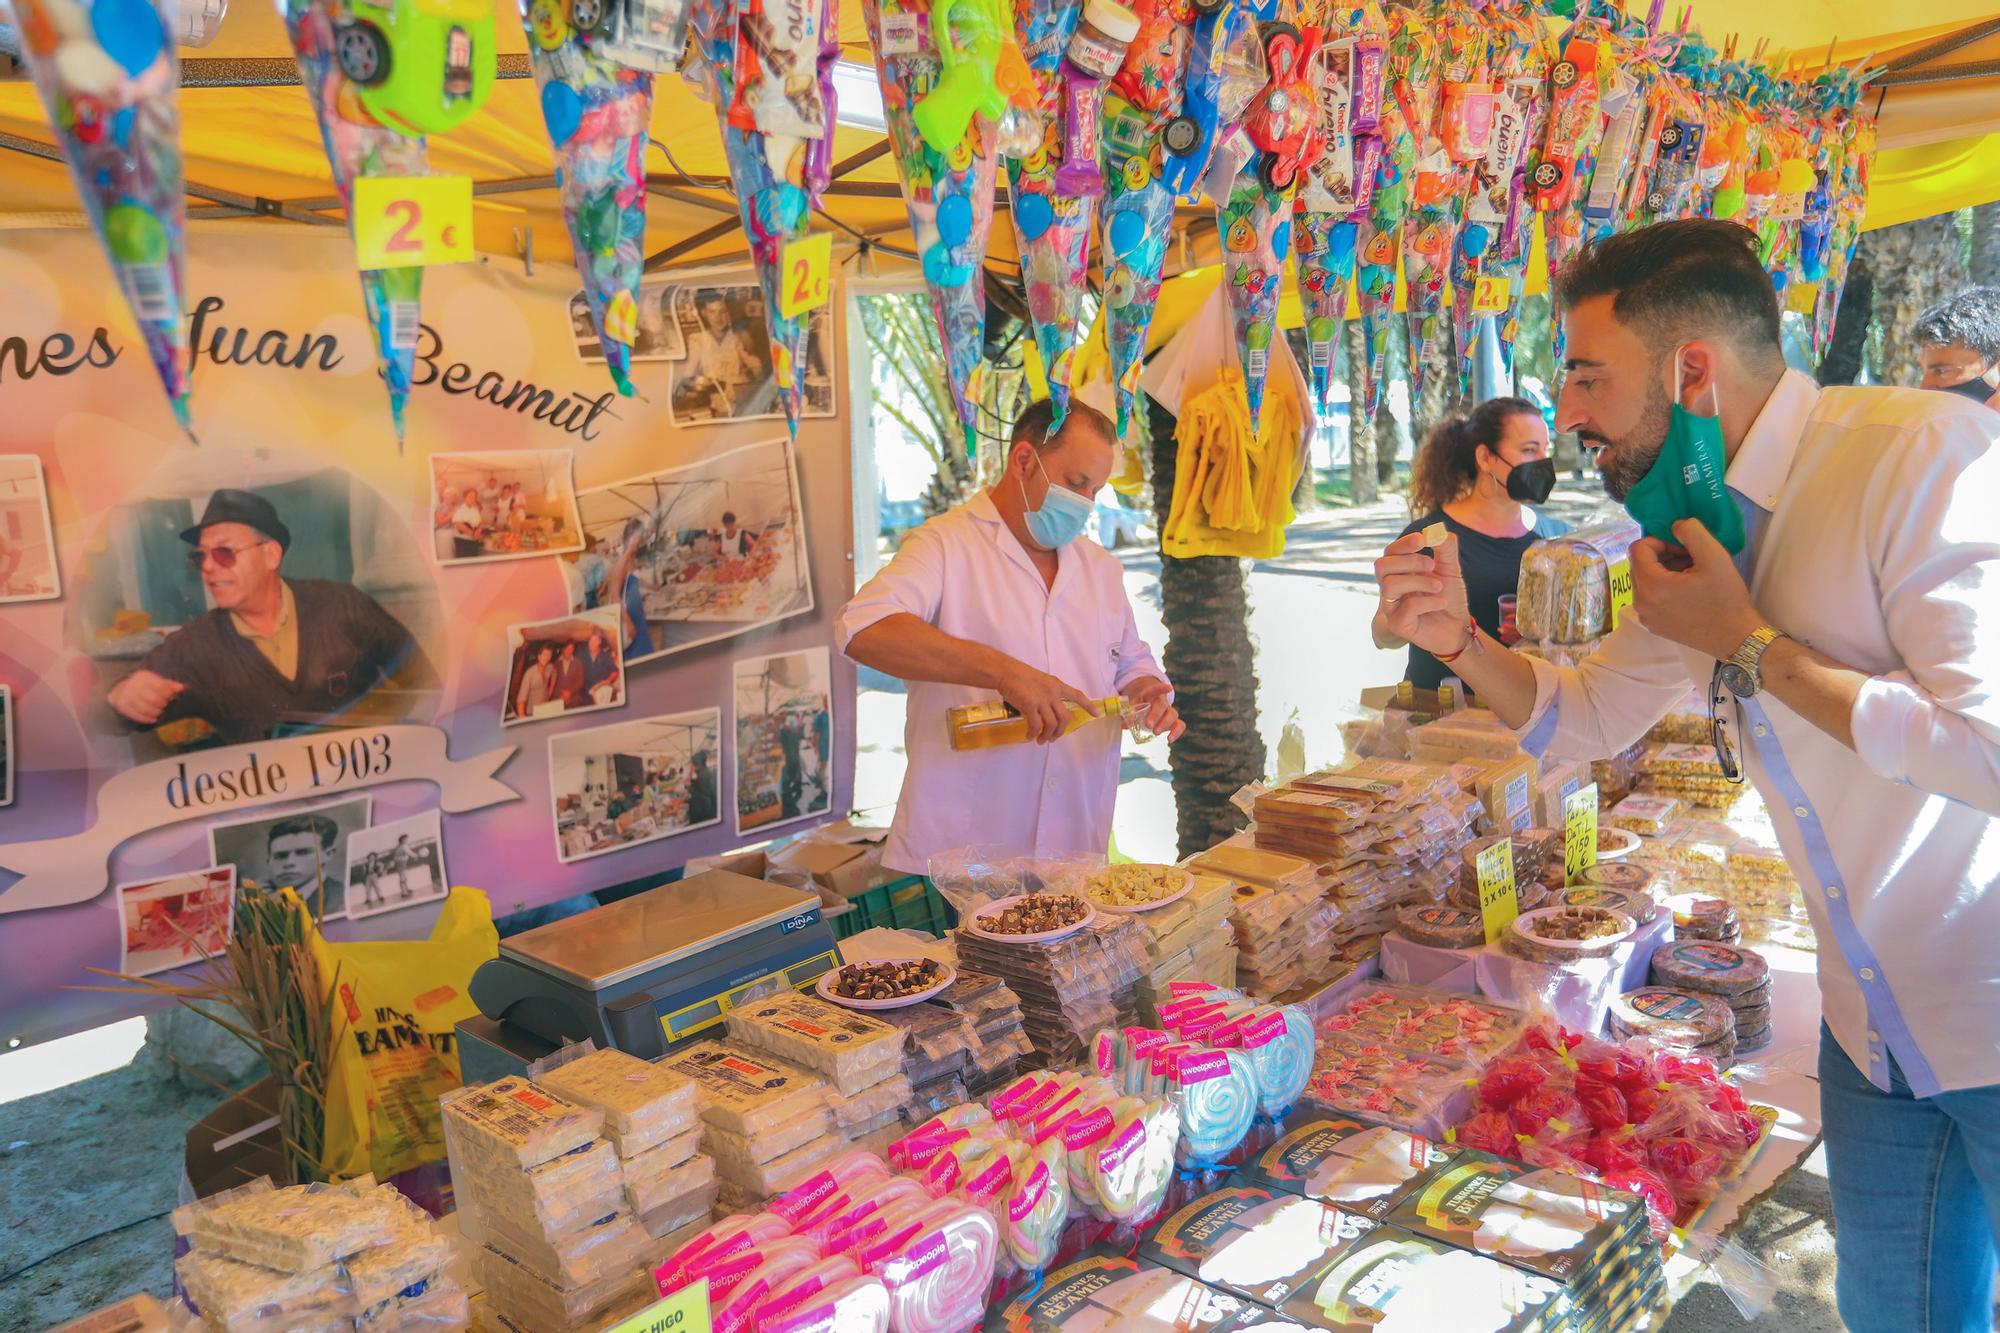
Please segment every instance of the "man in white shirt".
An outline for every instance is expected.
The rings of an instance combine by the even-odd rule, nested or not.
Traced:
[[[1674,523],[1675,546],[1649,537],[1632,548],[1633,613],[1581,667],[1560,668],[1512,653],[1470,623],[1453,539],[1424,557],[1421,533],[1394,542],[1376,565],[1390,627],[1439,656],[1535,751],[1586,759],[1626,748],[1694,685],[1709,692],[1729,751],[1764,797],[1815,924],[1824,1017],[1819,1076],[1836,1229],[1840,1312],[1850,1329],[1991,1329],[2000,1205],[2000,779],[2000,418],[1973,403],[1909,389],[1822,388],[1782,363],[1777,299],[1755,256],[1753,234],[1727,222],[1695,221],[1654,226],[1600,242],[1559,276],[1569,360],[1556,423],[1595,447],[1608,492],[1622,501],[1654,466],[1669,431],[1688,428],[1672,411],[1719,408],[1727,497],[1743,519],[1746,543],[1735,558],[1694,518]]]
[[[1177,738],[1183,729],[1152,652],[1139,637],[1117,559],[1078,537],[1094,512],[1094,497],[1113,471],[1116,449],[1112,425],[1101,413],[1073,400],[1061,429],[1052,433],[1053,408],[1046,398],[1028,406],[1015,426],[1004,474],[989,490],[907,534],[895,558],[848,603],[840,616],[839,640],[850,659],[910,682],[905,743],[908,768],[882,862],[904,873],[927,873],[931,856],[975,844],[999,847],[1014,855],[1050,857],[1103,855],[1109,843],[1122,733],[1110,722],[1092,723],[1064,737],[1072,702],[1096,714],[1101,700],[1115,694],[1144,707],[1148,729]],[[956,753],[948,745],[945,712],[998,694],[1026,718],[1032,743]]]
[[[1910,337],[1917,345],[1923,388],[1950,391],[2000,410],[2000,288],[1976,287],[1963,290],[1925,310],[1911,327]]]

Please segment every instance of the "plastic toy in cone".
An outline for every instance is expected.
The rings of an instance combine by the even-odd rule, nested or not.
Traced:
[[[1104,320],[1119,435],[1123,437],[1133,416],[1148,332],[1156,310],[1174,211],[1174,196],[1160,178],[1161,148],[1158,135],[1149,131],[1150,119],[1115,95],[1107,99],[1105,146],[1106,187],[1101,210]]]
[[[523,0],[522,13],[544,121],[554,148],[562,211],[585,295],[613,382],[622,395],[631,396],[631,343],[637,332],[637,288],[642,274],[645,221],[645,155],[653,92],[652,73],[623,66],[603,57],[569,22],[569,8],[558,0]]]
[[[1099,163],[1098,137],[1104,81],[1116,72],[1139,25],[1138,17],[1114,0],[1090,0],[1094,20],[1088,33],[1078,33],[1079,0],[1026,0],[1017,11],[1017,39],[1042,89],[1043,138],[1037,151],[1025,158],[1007,157],[1011,215],[1019,251],[1030,322],[1059,424],[1066,412],[1083,294],[1087,291],[1089,241],[1103,184]]]
[[[86,211],[106,253],[178,423],[193,439],[189,411],[190,365],[184,307],[185,201],[177,103],[179,77],[176,53],[165,12],[149,0],[13,0],[23,53]]]
[[[1532,18],[1521,10],[1496,14],[1493,36],[1492,130],[1482,155],[1473,162],[1452,266],[1454,339],[1463,384],[1479,318],[1494,318],[1503,358],[1509,358],[1533,214],[1527,203],[1527,175],[1532,146],[1537,142],[1546,109],[1547,57],[1539,29]],[[1475,316],[1472,303],[1481,277],[1506,280],[1506,300],[1500,308]]]
[[[758,0],[746,11],[724,4],[696,5],[690,23],[691,50],[700,58],[692,74],[701,79],[717,109],[726,158],[762,292],[776,384],[789,428],[795,436],[804,401],[812,312],[781,313],[785,246],[808,235],[811,209],[824,184],[824,145],[830,140],[834,102],[829,73],[837,45],[831,0]]]
[[[357,88],[342,74],[336,52],[339,34],[334,7],[326,0],[287,0],[278,7],[298,62],[301,79],[316,116],[337,192],[350,207],[354,180],[364,177],[416,177],[428,174],[426,147],[422,137],[410,137],[378,124],[360,107]],[[401,268],[360,270],[359,277],[380,370],[389,398],[394,428],[400,447],[420,324],[421,265]]]
[[[1257,31],[1258,11],[1243,0],[1229,0],[1213,9],[1199,10],[1193,30],[1181,107],[1164,127],[1162,172],[1167,188],[1183,201],[1195,202],[1218,145],[1227,140],[1255,97],[1269,82],[1263,43]]]
[[[954,72],[964,68],[977,77],[980,52],[966,37],[936,36],[961,21],[980,32],[979,46],[987,45],[984,34],[992,28],[994,15],[976,0],[939,5],[935,10],[894,0],[863,0],[864,14],[875,54],[886,122],[919,259],[940,330],[949,380],[969,447],[974,435],[974,409],[969,386],[983,346],[985,299],[982,270],[992,219],[996,162],[993,119],[968,114],[966,131],[942,151],[931,146],[914,113],[936,94],[973,99],[968,106],[992,105],[980,88]],[[950,105],[940,105],[923,119],[934,131]],[[941,50],[952,52],[950,64],[941,58]],[[1010,49],[1011,31],[1001,29]]]
[[[1408,311],[1407,339],[1412,392],[1422,393],[1428,373],[1428,347],[1450,336],[1444,301],[1445,280],[1456,248],[1473,163],[1482,160],[1494,133],[1494,109],[1487,23],[1466,4],[1453,3],[1443,8],[1440,38],[1433,61],[1417,59],[1401,67],[1392,92],[1405,107],[1419,145],[1409,221],[1405,225],[1404,261]]]

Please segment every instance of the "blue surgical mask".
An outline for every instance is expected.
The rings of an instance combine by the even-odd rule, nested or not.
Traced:
[[[1048,475],[1037,451],[1036,460],[1048,486],[1040,507],[1024,509],[1024,520],[1031,540],[1045,550],[1058,550],[1081,535],[1094,512],[1094,503],[1066,488],[1056,485]],[[1026,500],[1024,481],[1022,487],[1024,505]]]

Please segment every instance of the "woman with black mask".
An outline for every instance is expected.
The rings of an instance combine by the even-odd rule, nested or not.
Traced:
[[[1440,522],[1457,535],[1469,607],[1479,626],[1497,638],[1500,631],[1499,597],[1516,591],[1522,556],[1535,541],[1561,535],[1569,526],[1532,508],[1545,502],[1557,481],[1547,427],[1539,407],[1519,397],[1499,397],[1482,402],[1468,414],[1449,415],[1434,427],[1419,450],[1414,463],[1409,505],[1414,516],[1404,535]],[[1450,672],[1434,656],[1411,644],[1405,678],[1420,688],[1435,689]],[[1405,645],[1390,632],[1378,611],[1372,627],[1375,644],[1385,650]]]

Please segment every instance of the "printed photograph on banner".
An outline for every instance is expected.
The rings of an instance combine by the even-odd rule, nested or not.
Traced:
[[[0,806],[11,805],[14,799],[15,741],[14,736],[14,700],[11,686],[0,684]]]
[[[346,916],[346,876],[349,838],[369,825],[372,815],[372,797],[363,797],[262,811],[257,818],[213,823],[208,828],[210,862],[235,868],[239,883],[250,881],[267,887],[291,887],[320,920],[335,920]]]
[[[733,685],[736,781],[736,830],[740,835],[826,812],[831,806],[833,775],[832,714],[829,650],[822,647],[738,661],[733,664]]]
[[[631,359],[636,362],[655,362],[681,359],[688,354],[684,334],[675,313],[675,296],[680,284],[662,279],[649,279],[641,282],[638,292],[638,325],[631,347]],[[587,363],[602,364],[605,358],[584,294],[580,290],[571,297],[569,305],[573,339],[579,359]]]
[[[235,866],[223,865],[149,880],[119,884],[116,889],[121,921],[119,972],[148,976],[198,963],[222,954],[230,937],[237,872]]]
[[[618,608],[602,606],[561,619],[510,626],[506,632],[510,658],[502,711],[503,725],[624,706],[626,698]]]
[[[704,461],[581,492],[578,499],[587,546],[579,559],[563,563],[574,612],[610,606],[618,611],[626,666],[734,635],[814,608],[805,530],[791,441],[782,438],[734,449]]]
[[[347,916],[356,919],[422,905],[445,897],[450,889],[443,856],[440,811],[434,810],[353,832],[347,843]]]
[[[784,417],[774,370],[762,288],[753,280],[741,285],[678,286],[674,298],[674,320],[685,342],[685,355],[672,366],[669,395],[670,416],[676,426]],[[802,417],[830,417],[835,411],[829,306],[821,306],[810,314]]]
[[[132,478],[128,501],[113,508],[73,574],[67,601],[73,645],[94,660],[104,695],[91,724],[128,742],[133,763],[200,748],[343,728],[429,720],[437,710],[446,628],[433,570],[408,522],[408,498],[394,504],[344,469],[326,468],[276,450],[256,454],[208,448],[170,452],[154,474]]]
[[[559,861],[567,863],[666,838],[718,822],[721,710],[711,708],[568,732],[549,739],[549,767]]]
[[[430,456],[434,555],[440,565],[458,565],[582,551],[572,470],[572,450],[554,449],[474,453],[435,453]]]
[[[61,595],[59,564],[53,535],[48,494],[40,459],[34,455],[0,455],[0,603],[53,599]]]

